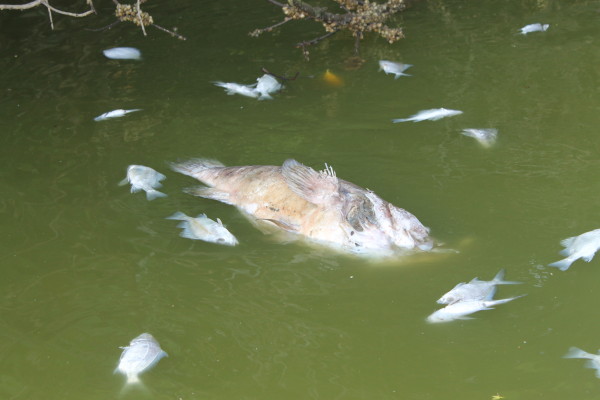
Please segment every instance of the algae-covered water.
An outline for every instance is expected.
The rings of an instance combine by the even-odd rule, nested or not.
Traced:
[[[598,260],[577,262],[565,273],[546,265],[560,258],[560,240],[600,227],[598,203],[599,117],[600,1],[421,1],[396,18],[407,37],[394,45],[368,34],[361,47],[362,67],[349,66],[355,40],[340,33],[312,48],[309,62],[293,44],[323,34],[316,23],[292,22],[254,39],[247,32],[278,22],[280,11],[268,1],[178,1],[146,5],[157,23],[187,36],[182,42],[152,28],[147,38],[132,25],[121,24],[102,32],[84,30],[110,24],[110,4],[101,4],[100,15],[81,20],[55,16],[53,32],[43,10],[0,15],[0,269],[0,398],[7,399],[422,399],[587,399],[600,397],[600,382],[582,361],[561,358],[572,345],[594,353],[600,346],[600,329],[596,323]],[[421,255],[383,264],[292,243],[279,243],[259,232],[232,206],[183,193],[195,180],[172,172],[166,163],[192,157],[210,157],[229,165],[280,164],[290,157],[319,170],[326,161],[339,177],[375,191],[379,196],[415,214],[452,253]],[[474,319],[434,325],[424,319],[439,307],[434,301],[457,284],[474,278],[491,279],[503,267],[507,278],[524,284],[499,287],[497,297],[528,296],[473,315]],[[169,355],[140,377],[145,385],[121,391],[125,377],[113,374],[123,347],[142,332],[151,332]],[[222,219],[241,244],[231,247],[180,238],[176,221],[164,219],[176,211]],[[284,76],[300,75],[270,102],[228,95],[212,81],[253,83],[263,68]],[[148,165],[167,176],[162,189],[169,197],[151,201],[119,184],[130,164]],[[391,123],[421,110],[440,107],[461,110],[464,114],[435,121]],[[465,128],[498,128],[498,142],[488,149],[460,133]],[[143,52],[141,61],[108,60],[101,51],[114,46],[135,46]],[[409,77],[394,78],[377,70],[380,58],[412,64]],[[117,108],[144,110],[125,117],[94,123],[95,116]],[[520,27],[537,22],[550,24],[548,31],[519,35]],[[321,78],[327,69],[344,82],[333,87]]]

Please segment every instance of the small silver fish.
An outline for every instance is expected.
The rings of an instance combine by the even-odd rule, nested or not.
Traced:
[[[477,140],[483,147],[488,148],[494,145],[496,141],[497,137],[498,131],[497,129],[463,129],[461,133],[466,136],[471,137]]]
[[[393,123],[404,122],[410,121],[417,122],[425,120],[438,120],[442,118],[462,114],[463,112],[458,110],[454,110],[442,108],[436,109],[431,109],[419,111],[418,113],[413,115],[408,118],[400,119],[393,119],[392,121]]]
[[[563,271],[567,270],[573,262],[580,258],[589,263],[593,258],[595,254],[600,247],[600,229],[596,229],[582,234],[578,236],[568,238],[561,241],[561,245],[566,248],[559,252],[562,255],[567,257],[559,261],[549,264],[549,266],[556,267]]]
[[[94,121],[98,122],[99,121],[107,120],[108,119],[122,117],[129,113],[143,110],[141,109],[133,109],[127,110],[121,109],[117,109],[102,114],[94,118]]]
[[[162,186],[163,185],[159,182],[167,177],[162,174],[149,167],[138,165],[130,165],[127,169],[127,176],[119,184],[121,186],[131,182],[131,192],[135,193],[141,190],[146,191],[147,199],[152,200],[161,197],[166,197],[167,195],[154,189]]]
[[[138,49],[131,47],[116,47],[114,48],[107,49],[103,51],[103,52],[106,57],[110,59],[126,59],[141,60],[141,53]]]
[[[431,323],[435,323],[448,322],[460,319],[472,319],[466,315],[468,315],[483,310],[488,310],[493,308],[493,306],[506,303],[523,296],[517,296],[515,297],[497,300],[491,300],[483,301],[479,300],[461,301],[454,303],[436,311],[429,316],[428,316],[426,320]]]
[[[199,214],[196,218],[190,217],[181,212],[177,212],[165,219],[179,220],[183,221],[177,226],[184,229],[179,235],[186,238],[227,245],[234,246],[238,244],[237,238],[228,231],[219,218],[215,221],[209,218],[204,214]]]
[[[562,358],[577,358],[588,359],[585,365],[587,368],[596,369],[596,377],[600,379],[600,355],[589,353],[580,349],[576,347],[571,347],[568,351]]]
[[[534,24],[530,24],[525,26],[520,29],[520,33],[524,35],[532,32],[545,31],[549,28],[549,24],[545,24],[535,23]]]
[[[409,76],[411,75],[402,73],[413,65],[407,64],[385,60],[380,60],[379,63],[380,69],[378,70],[383,70],[387,74],[394,74],[396,80],[401,76]]]
[[[282,86],[277,80],[277,79],[272,76],[268,74],[266,74],[261,77],[257,79],[257,83],[255,89],[257,93],[258,91],[259,96],[258,100],[272,99],[271,94],[281,90]]]
[[[225,89],[227,94],[230,95],[239,94],[248,97],[257,98],[261,95],[257,90],[250,85],[244,85],[236,83],[229,83],[225,82],[215,81],[214,84]]]
[[[483,281],[475,278],[468,283],[462,282],[456,285],[453,289],[442,296],[437,302],[440,304],[452,304],[457,302],[472,301],[487,301],[492,300],[496,290],[496,285],[511,284],[519,284],[522,282],[509,281],[505,281],[504,276],[505,272],[502,268],[491,281]]]
[[[128,346],[120,347],[123,351],[120,358],[119,363],[114,373],[120,372],[126,376],[127,380],[126,384],[132,384],[140,382],[138,375],[151,368],[162,358],[169,355],[161,349],[159,344],[151,334],[147,333],[143,333],[132,340]]]

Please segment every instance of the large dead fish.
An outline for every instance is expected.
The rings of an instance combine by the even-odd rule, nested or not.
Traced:
[[[173,170],[197,179],[208,186],[187,190],[191,194],[220,201],[235,206],[261,227],[268,225],[344,252],[378,256],[392,256],[404,249],[431,250],[434,241],[429,237],[429,230],[414,215],[383,200],[373,192],[338,178],[332,168],[326,165],[325,170],[319,172],[292,159],[285,161],[282,166],[242,166],[226,167],[217,161],[202,158],[171,164]]]

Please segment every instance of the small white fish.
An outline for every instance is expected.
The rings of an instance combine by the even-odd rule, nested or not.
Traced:
[[[162,358],[169,355],[161,349],[159,344],[151,334],[147,333],[143,333],[132,340],[128,346],[120,347],[123,351],[120,358],[119,363],[114,373],[120,372],[126,376],[127,380],[126,384],[132,384],[140,382],[138,375],[151,368]]]
[[[549,24],[533,23],[535,24],[530,24],[525,26],[520,29],[522,35],[523,34],[524,35],[532,32],[545,31],[549,28]]]
[[[585,365],[588,368],[596,369],[596,377],[600,378],[600,355],[589,353],[580,349],[576,347],[571,347],[568,351],[562,358],[577,358],[588,359]]]
[[[483,281],[475,278],[468,283],[462,282],[458,284],[451,290],[442,296],[437,302],[440,304],[452,304],[457,302],[472,301],[487,301],[492,300],[496,290],[496,285],[511,284],[519,284],[522,282],[509,281],[505,281],[504,276],[505,272],[502,268],[491,281]]]
[[[166,197],[167,195],[154,189],[161,187],[163,185],[159,182],[167,178],[162,174],[149,167],[138,165],[130,165],[127,169],[127,177],[121,181],[118,185],[124,185],[131,182],[131,192],[134,193],[142,190],[146,191],[148,201],[161,197]]]
[[[136,111],[140,111],[143,109],[133,109],[127,110],[121,109],[117,109],[102,114],[94,118],[94,121],[98,122],[99,121],[107,120],[108,119],[122,117],[129,113],[136,112]]]
[[[215,221],[209,218],[204,214],[199,214],[196,218],[190,217],[181,212],[177,212],[165,219],[179,220],[183,221],[177,226],[184,229],[179,235],[186,238],[227,245],[234,246],[238,244],[237,238],[228,231],[219,218]]]
[[[380,60],[379,62],[380,70],[383,70],[387,74],[394,74],[396,80],[401,76],[410,76],[409,74],[405,74],[404,71],[411,67],[411,64],[406,64],[385,60]]]
[[[453,110],[442,108],[436,109],[431,109],[419,111],[418,113],[413,115],[408,118],[400,119],[393,119],[392,121],[393,123],[404,122],[410,121],[417,122],[425,120],[438,120],[442,118],[461,114],[464,112],[457,110]]]
[[[257,90],[250,85],[244,85],[236,83],[229,83],[225,82],[215,81],[214,84],[225,89],[228,95],[239,94],[248,97],[257,98],[261,95]]]
[[[573,262],[580,258],[589,263],[593,258],[595,254],[600,247],[600,229],[596,229],[582,234],[578,236],[568,238],[561,241],[561,245],[566,248],[559,252],[562,255],[567,257],[559,261],[549,264],[549,266],[556,267],[563,271],[567,270]]]
[[[488,310],[493,308],[493,306],[506,303],[522,296],[517,296],[515,297],[497,300],[479,301],[481,300],[462,301],[456,302],[436,311],[429,316],[428,316],[426,320],[431,323],[435,323],[448,322],[460,319],[472,319],[466,315],[468,315],[483,310]]]
[[[272,99],[271,94],[281,90],[282,86],[277,80],[277,79],[272,76],[268,74],[266,74],[261,77],[257,79],[257,83],[255,89],[257,93],[258,91],[259,96],[258,100]]]
[[[116,47],[114,48],[107,49],[103,51],[103,52],[106,57],[110,59],[128,59],[141,60],[141,53],[138,49],[131,47]]]
[[[498,131],[497,129],[463,129],[461,133],[466,136],[474,138],[480,143],[483,147],[488,148],[494,145],[496,141],[497,137]]]

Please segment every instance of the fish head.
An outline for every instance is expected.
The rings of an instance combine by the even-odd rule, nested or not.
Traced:
[[[433,242],[429,237],[429,229],[422,225],[414,215],[383,200],[373,192],[344,184],[346,190],[342,187],[340,191],[340,199],[343,203],[342,208],[346,223],[350,226],[351,240],[359,247],[376,250],[386,250],[411,249],[430,250],[433,246]]]

